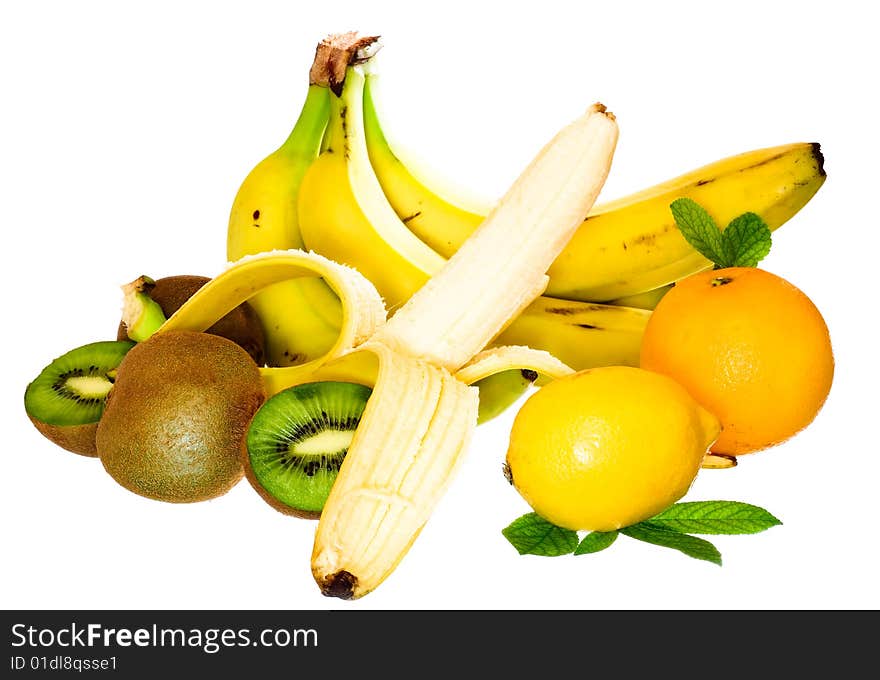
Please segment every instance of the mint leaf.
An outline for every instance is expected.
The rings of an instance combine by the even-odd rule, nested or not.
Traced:
[[[575,555],[595,553],[604,550],[614,543],[618,535],[617,531],[602,532],[594,531],[585,536],[578,545],[574,551]]]
[[[678,198],[669,205],[677,226],[688,243],[719,268],[732,267],[755,267],[769,253],[772,243],[771,231],[766,223],[755,213],[747,212],[733,219],[722,232],[707,211],[690,198]]]
[[[721,555],[715,546],[703,539],[663,528],[653,526],[648,522],[643,522],[624,528],[620,529],[620,533],[635,539],[652,544],[677,550],[693,558],[708,561],[721,566]]]
[[[542,518],[536,513],[529,513],[514,520],[509,526],[502,530],[502,534],[517,550],[521,554],[530,554],[544,556],[558,556],[572,553],[578,545],[578,534],[574,531],[559,527]]]
[[[751,534],[763,531],[773,526],[782,525],[781,521],[763,508],[745,503],[733,501],[697,501],[676,503],[647,521],[650,525],[677,532],[701,534]]]
[[[678,198],[670,204],[670,209],[677,225],[686,241],[701,254],[721,268],[729,266],[723,242],[722,233],[713,219],[704,208],[691,199],[687,198]]]
[[[727,257],[728,266],[747,267],[755,267],[769,253],[772,243],[771,231],[765,222],[756,214],[752,212],[747,212],[733,219],[722,233],[723,248]]]

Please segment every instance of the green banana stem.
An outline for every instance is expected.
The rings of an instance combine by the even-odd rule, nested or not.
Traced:
[[[327,124],[329,113],[329,92],[326,86],[318,84],[310,84],[302,110],[290,134],[278,150],[279,154],[295,157],[313,157],[318,155],[322,133]]]
[[[160,305],[150,297],[149,293],[155,285],[155,281],[149,277],[142,275],[133,281],[122,286],[124,296],[123,303],[122,319],[129,339],[138,342],[144,341],[148,338],[165,323],[166,317]]]
[[[322,149],[333,153],[348,153],[347,145],[346,120],[347,106],[344,99],[340,96],[332,96],[329,103],[330,109],[329,122],[325,132]]]
[[[318,45],[314,62],[310,74],[310,83],[313,87],[318,86],[331,90],[336,95],[330,101],[330,126],[327,130],[321,144],[322,152],[336,144],[344,144],[345,136],[345,111],[342,102],[342,93],[348,68],[355,64],[361,63],[371,58],[379,48],[378,36],[367,36],[359,37],[356,32],[330,35]]]

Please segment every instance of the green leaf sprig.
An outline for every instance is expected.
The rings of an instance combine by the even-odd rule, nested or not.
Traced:
[[[678,198],[669,205],[677,226],[686,240],[701,254],[714,263],[716,269],[730,267],[754,267],[769,253],[772,243],[771,231],[766,223],[755,213],[747,212],[733,219],[723,231],[718,226],[706,210],[692,199],[686,198]]]
[[[676,550],[688,556],[721,565],[721,554],[713,544],[692,534],[712,535],[753,534],[781,524],[780,520],[762,508],[742,502],[716,500],[676,503],[648,520],[617,530],[602,532],[589,532],[581,539],[576,531],[557,526],[533,512],[519,517],[503,530],[502,534],[520,553],[544,556],[579,555],[599,552],[611,546],[620,534],[644,542]]]

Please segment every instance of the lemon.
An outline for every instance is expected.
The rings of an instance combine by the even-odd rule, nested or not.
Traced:
[[[611,531],[652,517],[685,495],[698,473],[703,457],[722,429],[716,416],[699,405],[679,383],[664,375],[633,367],[615,366],[585,370],[551,382],[533,394],[522,406],[512,426],[506,461],[511,482],[536,513],[556,525],[574,530]]]

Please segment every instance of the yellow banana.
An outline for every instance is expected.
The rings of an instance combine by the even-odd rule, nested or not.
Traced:
[[[285,244],[289,248],[302,248],[303,243],[299,231],[297,219],[297,194],[302,175],[317,156],[329,115],[329,89],[323,85],[313,82],[308,89],[304,103],[295,126],[283,144],[254,167],[247,176],[237,192],[232,206],[227,237],[227,250],[235,255],[230,261],[245,255],[279,249],[279,244]]]
[[[613,305],[633,307],[646,310],[653,310],[664,296],[674,286],[674,282],[666,285],[650,290],[621,297],[608,301],[608,304]]]
[[[676,198],[689,197],[703,205],[722,227],[742,212],[751,211],[760,215],[775,230],[800,210],[818,190],[826,179],[819,144],[798,143],[753,151],[723,159],[643,191],[595,207],[547,273],[551,278],[545,294],[553,297],[589,301],[610,301],[624,297],[623,303],[633,306],[654,305],[662,294],[662,288],[686,276],[711,267],[711,263],[694,250],[677,230],[668,205]],[[450,257],[477,227],[484,215],[432,191],[402,163],[383,133],[374,99],[377,74],[368,74],[364,90],[364,119],[366,143],[372,166],[389,203],[414,234],[443,256]],[[653,290],[645,299],[627,299]]]
[[[447,258],[452,256],[476,229],[491,209],[491,205],[468,204],[455,194],[461,190],[450,188],[446,197],[434,187],[429,188],[413,172],[393,150],[382,128],[376,105],[376,94],[381,76],[374,70],[368,70],[363,94],[364,124],[364,134],[370,162],[381,187],[388,201],[396,213],[412,232],[438,253]]]
[[[522,345],[545,350],[575,370],[616,365],[638,366],[641,341],[651,311],[638,308],[558,299],[542,296],[533,302],[505,329],[492,341],[492,345]]]
[[[246,255],[303,247],[299,231],[296,205],[302,176],[317,156],[329,113],[329,83],[313,78],[297,123],[287,139],[281,146],[252,169],[239,188],[231,210],[227,234],[227,260],[235,261]],[[306,363],[326,354],[339,335],[341,312],[339,300],[319,277],[284,281],[263,291],[250,300],[262,323],[266,340],[267,363],[271,366],[282,366]]]
[[[738,215],[750,211],[759,214],[773,231],[802,209],[825,181],[823,160],[817,144],[803,143],[756,150],[721,160],[642,192],[604,205],[591,212],[584,224],[547,273],[552,278],[547,294],[574,299],[609,300],[654,289],[711,267],[712,263],[698,253],[686,242],[672,219],[669,204],[676,198],[689,197],[706,208],[722,228]]]
[[[256,166],[248,175],[237,193],[230,215],[227,242],[227,260],[234,261],[248,254],[303,247],[298,227],[296,204],[299,185],[307,167],[316,158],[326,124],[329,108],[329,90],[321,84],[311,84],[299,120],[285,143]],[[267,345],[267,364],[276,366],[293,365],[310,361],[325,354],[339,333],[340,302],[320,278],[285,281],[263,291],[250,301],[262,322]]]
[[[433,274],[441,268],[445,260],[416,237],[400,220],[386,200],[370,165],[363,133],[363,73],[358,69],[349,69],[340,94],[332,93],[330,119],[322,152],[306,172],[302,182],[298,207],[300,228],[305,246],[334,260],[354,266],[376,286],[390,311],[397,309]]]

